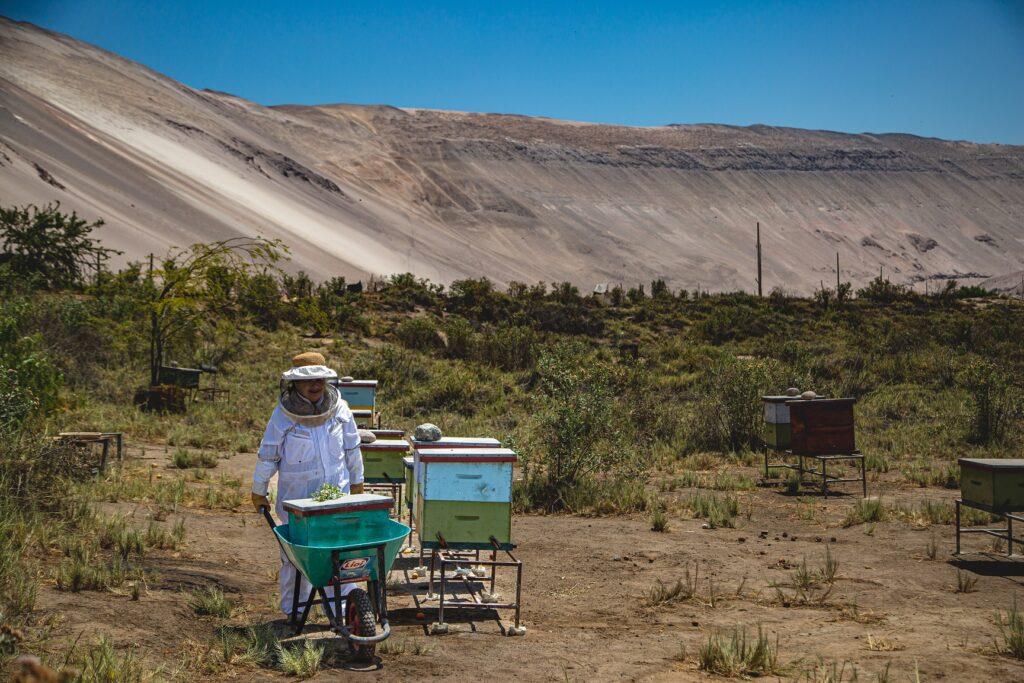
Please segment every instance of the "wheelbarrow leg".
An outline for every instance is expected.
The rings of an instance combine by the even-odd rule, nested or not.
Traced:
[[[296,626],[295,635],[301,634],[303,630],[309,614],[313,605],[316,601],[316,590],[311,590],[310,594],[304,605],[303,609],[298,622]]]
[[[384,552],[384,546],[377,546],[378,577],[375,595],[374,605],[378,624],[384,629],[387,625],[388,621],[387,598],[386,563]]]
[[[301,572],[296,568],[295,572],[296,572],[293,591],[291,613],[289,623],[295,624],[298,616],[298,612],[301,588],[302,576]]]

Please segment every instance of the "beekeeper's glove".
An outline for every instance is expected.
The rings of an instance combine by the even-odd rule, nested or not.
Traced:
[[[263,507],[270,508],[270,503],[267,496],[258,494],[252,491],[251,496],[251,500],[257,513],[259,513]]]

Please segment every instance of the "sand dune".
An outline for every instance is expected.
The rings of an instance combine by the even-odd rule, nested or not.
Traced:
[[[840,252],[844,278],[860,284],[880,271],[904,283],[952,277],[971,282],[1020,270],[1024,262],[1024,148],[927,139],[906,135],[852,135],[761,126],[679,125],[645,128],[585,124],[519,116],[349,105],[264,107],[224,93],[198,91],[103,50],[33,26],[0,19],[0,199],[4,204],[57,201],[91,219],[103,217],[102,239],[132,258],[201,240],[248,233],[283,238],[293,249],[292,269],[303,268],[319,278],[338,274],[354,277],[408,271],[442,282],[484,274],[498,281],[569,280],[588,289],[598,282],[633,284],[662,276],[674,287],[753,290],[753,229],[758,220],[763,229],[765,286],[804,291],[835,280],[835,253]]]

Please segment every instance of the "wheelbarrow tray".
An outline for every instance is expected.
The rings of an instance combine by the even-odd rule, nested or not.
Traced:
[[[274,526],[274,531],[281,543],[282,548],[292,563],[315,588],[329,585],[334,577],[334,555],[337,554],[339,580],[343,583],[383,580],[378,574],[376,548],[384,545],[385,575],[389,572],[410,528],[402,523],[386,518],[376,523],[359,527],[359,533],[348,542],[331,545],[306,546],[292,543],[289,538],[289,524]]]

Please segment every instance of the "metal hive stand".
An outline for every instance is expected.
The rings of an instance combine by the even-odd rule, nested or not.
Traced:
[[[489,543],[449,543],[438,533],[438,541],[422,541],[421,550],[431,549],[428,585],[428,596],[434,595],[435,565],[440,569],[437,630],[443,632],[448,629],[444,619],[445,609],[478,610],[514,609],[514,631],[505,632],[513,635],[521,630],[522,561],[516,558],[511,552],[516,546],[511,543],[500,543],[492,536]],[[494,595],[498,567],[514,567],[516,574],[514,602],[485,602],[473,585],[475,578],[480,582],[489,581],[489,594]],[[454,576],[462,581],[468,593],[472,598],[472,602],[449,602],[446,607],[445,597],[448,592],[448,570],[457,570],[459,566],[468,564],[489,567],[489,576],[482,577]],[[480,550],[491,550],[491,559],[480,559]],[[498,560],[498,552],[504,552],[509,560]]]
[[[961,555],[961,534],[982,534],[989,535],[1007,541],[1006,557],[1013,557],[1013,545],[1015,541],[1019,544],[1024,544],[1024,538],[1013,537],[1013,521],[1024,522],[1024,517],[1012,513],[1020,511],[1003,511],[984,504],[961,499],[956,499],[955,504],[955,526],[956,538],[955,555]],[[962,528],[961,505],[983,511],[1001,518],[1005,520],[1006,526],[1002,528]]]
[[[867,498],[866,473],[866,464],[863,454],[858,450],[845,454],[813,455],[793,453],[792,450],[786,450],[784,454],[797,457],[796,465],[782,461],[770,463],[770,449],[767,443],[764,447],[764,456],[765,478],[769,478],[770,468],[785,468],[798,472],[800,485],[804,485],[804,474],[820,478],[820,482],[811,483],[819,483],[824,497],[828,498],[828,488],[830,484],[853,482],[861,482],[863,496]],[[828,462],[850,460],[859,461],[860,467],[860,477],[842,477],[828,474]],[[810,469],[806,467],[804,462],[805,458],[815,459],[820,465],[816,468]]]

